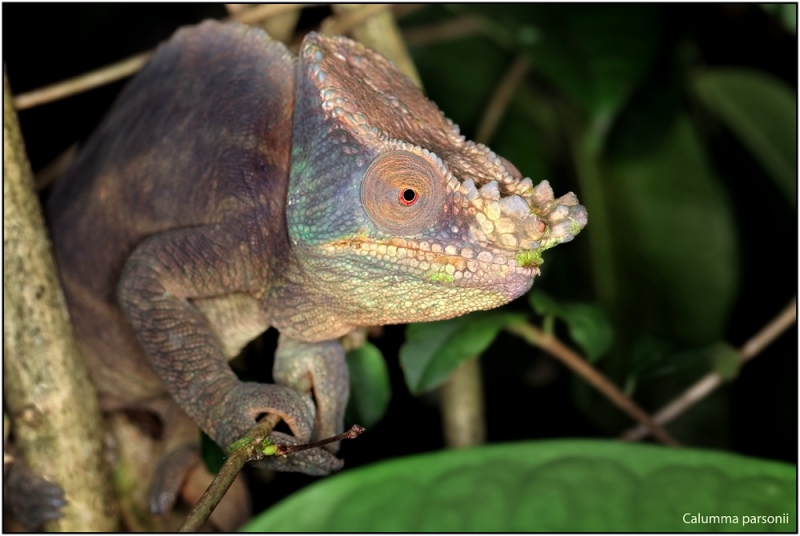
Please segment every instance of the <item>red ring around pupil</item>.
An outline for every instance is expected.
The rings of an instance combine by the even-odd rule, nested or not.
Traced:
[[[405,188],[400,192],[399,199],[400,203],[405,206],[410,206],[416,203],[418,196],[417,192],[414,190],[409,188]]]

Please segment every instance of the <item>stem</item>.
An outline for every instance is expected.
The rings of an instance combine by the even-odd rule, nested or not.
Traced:
[[[210,485],[189,513],[186,522],[180,527],[179,532],[196,532],[202,527],[230,487],[244,465],[247,461],[263,459],[264,455],[260,450],[261,445],[281,419],[277,414],[269,414],[239,440],[235,443],[236,447],[230,451],[222,467]]]
[[[441,410],[443,422],[445,441],[448,447],[455,448],[461,448],[484,443],[486,438],[483,394],[480,370],[479,357],[465,360],[451,375],[441,388]]]
[[[537,346],[549,353],[577,373],[607,397],[611,402],[624,411],[635,420],[648,428],[658,440],[665,444],[676,447],[681,445],[669,433],[657,424],[632,400],[623,393],[603,375],[554,336],[549,336],[534,326],[524,323],[518,323],[505,328],[510,332],[523,338],[530,344]]]
[[[653,420],[660,425],[665,425],[673,420],[724,383],[723,378],[717,373],[713,372],[706,375],[664,407],[653,416]],[[796,322],[796,311],[797,303],[795,298],[791,303],[740,348],[739,352],[742,364],[753,358]],[[639,440],[649,435],[649,430],[641,425],[628,430],[621,435],[620,439],[631,441]]]

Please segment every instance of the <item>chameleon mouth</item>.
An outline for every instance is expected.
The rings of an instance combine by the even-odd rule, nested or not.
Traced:
[[[326,245],[329,252],[340,253],[349,251],[361,256],[368,256],[400,266],[402,271],[419,271],[429,273],[432,281],[453,283],[460,280],[478,282],[484,280],[488,282],[513,274],[530,278],[539,274],[538,266],[530,263],[520,264],[517,252],[485,249],[478,251],[471,247],[460,247],[427,241],[419,241],[394,237],[384,242],[375,241],[360,237],[356,237]]]

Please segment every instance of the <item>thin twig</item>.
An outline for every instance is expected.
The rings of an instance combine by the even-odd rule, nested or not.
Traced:
[[[522,82],[528,71],[529,65],[525,56],[520,54],[515,59],[496,87],[477,129],[475,137],[475,142],[486,144],[491,140],[514,94]]]
[[[14,106],[16,110],[23,110],[68,97],[131,76],[140,70],[153,54],[152,50],[125,59],[106,66],[48,86],[14,96]],[[314,4],[268,4],[241,11],[229,18],[247,24],[255,23],[270,17],[303,7],[307,7]]]
[[[277,414],[269,414],[233,445],[237,446],[229,452],[227,458],[215,478],[189,513],[187,519],[178,531],[183,532],[197,532],[207,520],[232,484],[244,465],[248,461],[261,459],[265,456],[260,449],[261,445],[281,419]]]
[[[435,24],[423,25],[407,29],[403,31],[403,36],[406,43],[409,47],[418,47],[480,34],[482,31],[482,22],[478,17],[470,16],[463,16]]]
[[[341,434],[313,442],[303,444],[291,445],[276,445],[275,452],[275,456],[284,456],[305,450],[321,447],[325,445],[346,439],[354,439],[364,432],[366,428],[355,423],[349,430]]]
[[[607,397],[613,403],[634,419],[648,428],[659,441],[670,446],[680,446],[677,440],[672,437],[669,433],[657,424],[633,401],[623,393],[611,382],[584,359],[570,349],[554,336],[546,334],[538,328],[526,323],[518,323],[505,328],[510,332],[523,338],[530,344],[537,346],[549,353],[577,373]]]
[[[121,61],[58,83],[18,95],[14,99],[14,107],[19,111],[61,99],[128,77],[142,68],[152,55],[152,50],[128,58]]]
[[[716,371],[706,375],[664,407],[653,416],[653,420],[660,425],[666,425],[724,383],[723,379]],[[739,352],[742,365],[757,355],[796,322],[796,311],[797,303],[795,298],[792,302],[741,347]],[[628,430],[621,435],[620,439],[631,441],[639,440],[649,435],[649,430],[641,425]]]

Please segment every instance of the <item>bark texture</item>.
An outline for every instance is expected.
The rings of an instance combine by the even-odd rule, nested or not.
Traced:
[[[8,83],[4,76],[4,176],[3,187],[4,221],[3,236],[4,258],[3,314],[4,328],[4,393],[7,410],[12,418],[15,438],[32,471],[63,487],[68,502],[61,520],[48,523],[46,529],[53,531],[114,531],[117,527],[110,485],[103,456],[101,418],[96,394],[74,340],[65,303],[56,273],[53,257],[39,202],[34,193],[34,185]]]

